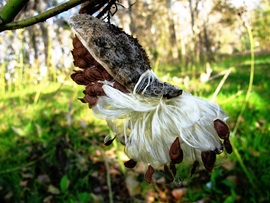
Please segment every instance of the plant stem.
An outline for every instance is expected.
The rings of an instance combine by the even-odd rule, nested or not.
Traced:
[[[245,27],[246,27],[248,32],[250,44],[251,64],[250,69],[250,75],[249,84],[245,99],[242,107],[240,112],[236,123],[233,132],[233,133],[235,136],[239,127],[240,121],[241,123],[241,118],[246,108],[249,98],[250,97],[253,85],[254,74],[255,70],[254,65],[255,60],[254,51],[254,43],[253,36],[251,28],[248,24],[245,23]]]
[[[6,24],[13,21],[13,20],[24,6],[26,5],[29,0],[9,0],[0,10],[0,25],[2,24]]]
[[[102,150],[102,154],[104,162],[106,169],[106,176],[107,184],[109,192],[109,203],[113,203],[113,195],[111,182],[110,171],[108,160],[106,156],[104,154]]]
[[[13,30],[26,27],[41,22],[43,22],[49,18],[68,10],[86,1],[87,0],[71,0],[67,2],[53,8],[40,14],[21,21],[8,23],[0,26],[0,32],[4,31],[5,30]]]
[[[222,80],[220,82],[213,95],[211,101],[215,101],[216,98],[218,94],[225,82],[227,78],[231,72],[232,68],[229,68],[225,73]]]
[[[245,99],[242,107],[240,112],[238,116],[238,118],[233,131],[233,135],[236,135],[238,129],[241,121],[242,116],[246,108],[249,98],[250,97],[253,85],[254,74],[255,70],[254,65],[255,60],[254,51],[254,41],[251,26],[246,22],[244,22],[244,24],[247,29],[249,37],[250,45],[250,55],[251,59],[250,74],[249,84]],[[239,153],[233,142],[230,144],[232,144],[233,150],[240,165],[242,169],[246,175],[250,183],[253,187],[256,191],[257,189],[253,179],[250,175],[250,174],[243,161],[240,154]]]

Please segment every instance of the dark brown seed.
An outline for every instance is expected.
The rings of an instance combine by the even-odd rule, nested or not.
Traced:
[[[88,68],[84,70],[85,77],[90,81],[93,82],[100,80],[102,80],[100,81],[104,80],[102,75],[101,72],[94,67],[90,67],[92,68]]]
[[[183,152],[180,145],[179,138],[178,136],[172,144],[169,151],[169,155],[171,159],[171,162],[175,164],[181,163],[183,159]]]
[[[225,139],[229,138],[230,132],[230,131],[226,123],[219,119],[216,119],[214,122],[214,127],[218,135],[221,139]]]
[[[135,160],[131,159],[130,160],[124,163],[125,167],[130,168],[134,168],[136,166],[137,162]]]
[[[150,184],[152,180],[152,176],[154,172],[154,168],[150,165],[149,165],[147,170],[144,176],[144,179]]]
[[[202,160],[206,169],[210,171],[213,169],[216,159],[216,153],[213,151],[205,151],[207,152],[202,152],[201,155]]]
[[[83,69],[88,67],[88,64],[84,61],[86,60],[81,59],[76,57],[76,59],[74,56],[74,63],[73,61],[74,65],[75,66]]]
[[[190,177],[192,177],[195,172],[197,167],[199,164],[200,163],[196,160],[195,160],[192,166],[190,173]]]
[[[113,86],[114,88],[119,90],[120,91],[124,93],[129,93],[129,91],[122,85],[116,81],[115,81]]]
[[[75,50],[77,51],[73,51],[73,56],[77,56],[81,58],[82,58],[88,53],[87,49],[84,48],[84,47],[80,47]]]
[[[79,100],[83,103],[88,103],[89,105],[90,110],[97,102],[98,98],[95,96],[91,96],[86,94],[84,98],[79,98]]]
[[[224,142],[224,146],[228,154],[231,154],[233,150],[232,151],[232,147],[229,139],[225,139]]]
[[[116,136],[111,139],[107,140],[104,144],[107,146],[108,146],[115,140]]]
[[[80,47],[83,46],[81,42],[77,37],[77,35],[73,40],[73,46],[75,49]]]
[[[173,173],[174,177],[176,174],[176,167],[174,163],[170,163],[170,169]]]
[[[166,178],[167,176],[170,183],[174,180],[174,178],[171,172],[166,164],[164,166],[164,173],[167,175]]]
[[[74,73],[71,75],[71,77],[77,84],[82,85],[87,85],[91,82],[89,81],[85,78],[85,77],[83,72],[81,71],[80,73],[79,71]]]

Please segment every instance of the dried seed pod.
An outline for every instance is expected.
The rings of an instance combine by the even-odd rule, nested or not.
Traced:
[[[232,151],[232,146],[229,139],[225,139],[224,142],[224,146],[228,154],[231,154],[233,150]]]
[[[195,172],[197,167],[199,164],[200,163],[196,160],[195,160],[192,166],[190,173],[190,177],[192,177]]]
[[[218,135],[221,139],[225,139],[229,138],[230,131],[229,128],[226,123],[219,119],[216,119],[214,122],[214,127]]]
[[[127,34],[117,27],[111,24],[110,24],[86,14],[78,14],[70,17],[69,24],[75,32],[77,36],[84,45],[85,47],[98,63],[102,65],[111,76],[117,81],[131,91],[133,91],[138,81],[143,74],[150,70],[150,63],[146,54],[146,53],[136,39]],[[168,83],[162,83],[153,73],[151,79],[142,80],[141,84],[136,89],[137,93],[142,93],[147,96],[163,96],[169,98],[173,98],[182,94],[182,90]],[[149,85],[149,81],[151,81],[151,85]]]
[[[179,137],[178,136],[172,144],[169,151],[169,155],[171,159],[171,162],[175,164],[181,163],[183,159],[183,152],[180,145]]]
[[[136,166],[137,162],[135,160],[131,159],[130,160],[124,163],[125,167],[130,168],[134,168]]]
[[[144,179],[150,184],[152,180],[152,176],[155,171],[153,167],[150,165],[149,165],[147,170],[144,176]]]
[[[202,160],[204,165],[207,170],[211,171],[213,169],[216,159],[216,153],[213,151],[205,151],[207,152],[202,152],[201,155]]]

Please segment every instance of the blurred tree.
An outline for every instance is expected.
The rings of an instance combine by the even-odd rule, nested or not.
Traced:
[[[270,4],[269,0],[262,0],[260,4],[254,13],[254,23],[252,24],[253,28],[254,37],[256,42],[256,47],[265,50],[270,51],[270,31],[268,26],[266,25],[270,25]]]

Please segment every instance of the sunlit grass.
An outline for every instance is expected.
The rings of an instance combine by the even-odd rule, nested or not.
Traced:
[[[114,150],[103,145],[104,135],[109,132],[105,122],[94,118],[88,106],[80,102],[77,98],[83,97],[82,88],[75,84],[67,77],[66,83],[62,84],[56,82],[42,81],[37,84],[24,84],[24,88],[13,91],[7,89],[2,92],[0,99],[0,200],[18,202],[23,199],[29,202],[42,202],[46,198],[61,202],[79,202],[92,202],[95,195],[105,194],[93,191],[101,184],[106,185],[106,178],[102,181],[97,174],[102,168],[104,161],[101,151],[110,150],[114,158],[107,160],[110,167],[118,168],[120,174],[126,173],[121,168],[122,162],[117,160]],[[205,183],[198,174],[191,178],[186,178],[190,169],[179,165],[181,174],[177,175],[177,180],[174,184],[187,184],[188,191],[182,201],[192,202],[211,197],[211,202],[230,202],[237,201],[260,202],[269,199],[270,195],[268,191],[256,189],[255,188],[269,188],[270,172],[269,173],[270,162],[269,146],[270,118],[269,94],[270,78],[269,71],[270,59],[268,55],[256,56],[254,84],[246,109],[243,113],[237,134],[232,136],[232,141],[237,148],[250,175],[255,181],[253,186],[249,185],[248,181],[237,161],[234,153],[223,157],[218,161],[218,165],[214,171],[206,176]],[[230,117],[228,123],[232,131],[244,101],[248,85],[250,61],[247,56],[235,56],[219,62],[210,64],[213,71],[210,78],[230,68],[233,68],[218,94],[215,101],[220,104]],[[200,82],[200,75],[204,70],[203,66],[192,77],[192,73],[184,75],[177,66],[160,66],[158,76],[196,95],[211,99],[211,98],[223,76],[214,77],[205,83]],[[156,191],[155,187],[150,186],[143,181],[143,170],[136,180],[140,182],[140,193],[147,195],[150,190]],[[111,179],[112,183],[120,180],[118,176]],[[232,164],[232,168],[226,169],[228,163]],[[42,178],[49,179],[47,183]],[[120,152],[124,147],[120,147]]]

